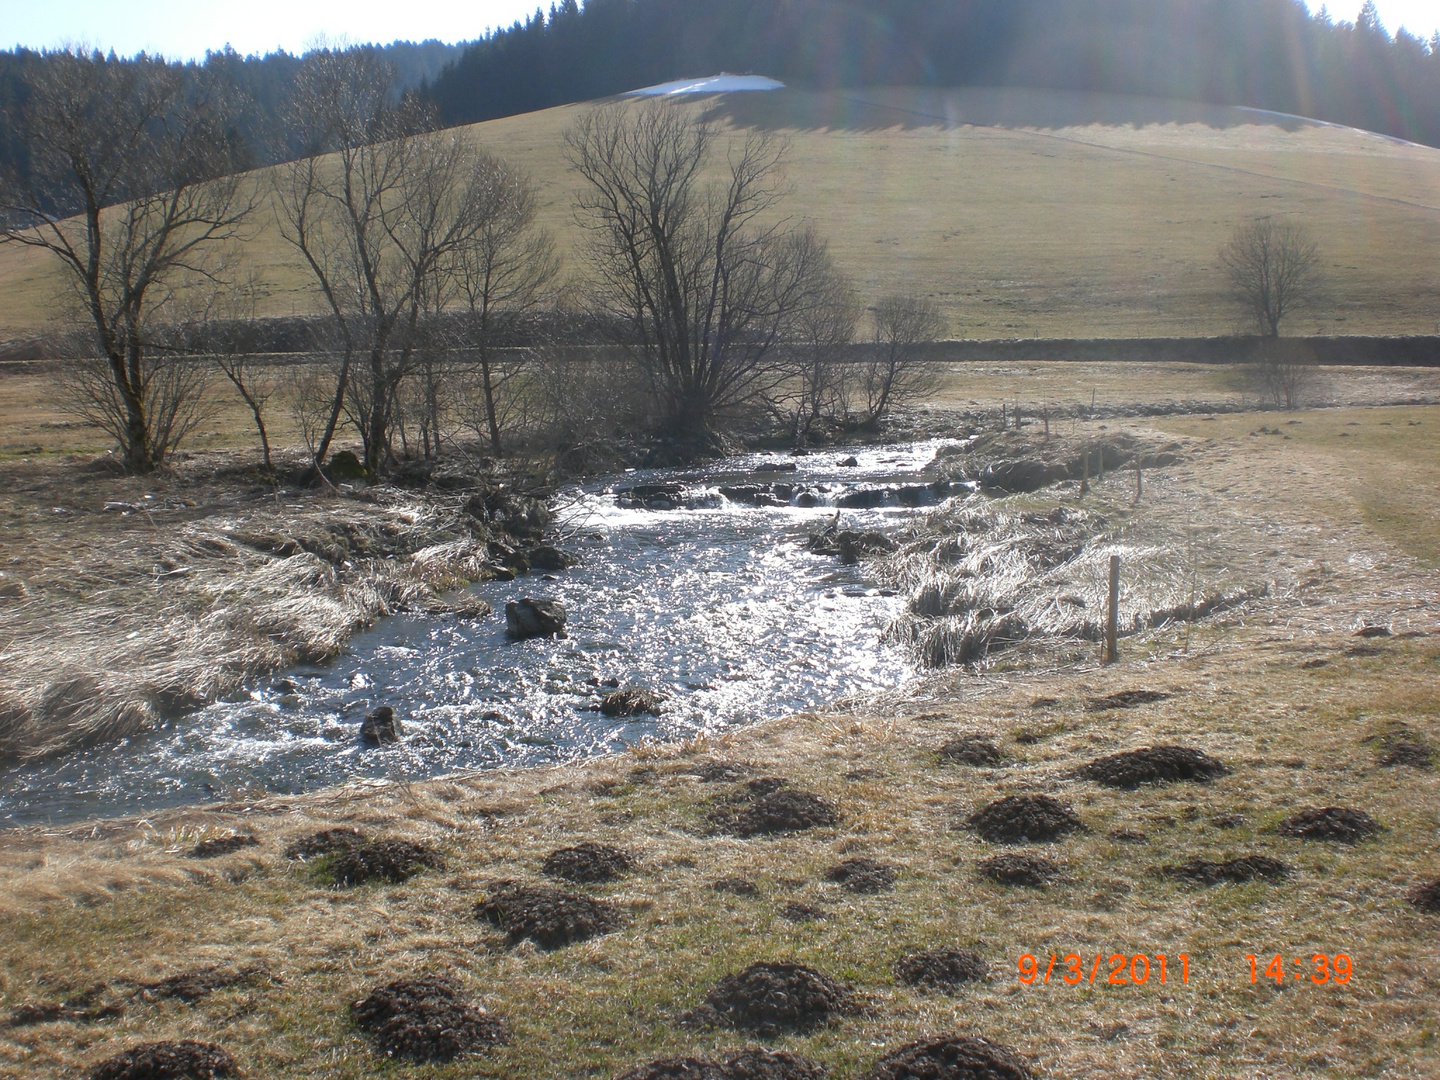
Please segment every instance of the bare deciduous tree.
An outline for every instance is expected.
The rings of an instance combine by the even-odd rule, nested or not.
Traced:
[[[549,233],[535,227],[536,193],[529,179],[503,161],[486,156],[476,174],[475,211],[481,222],[474,235],[457,249],[442,275],[463,301],[461,344],[466,361],[478,366],[487,432],[495,456],[503,454],[498,394],[517,369],[514,365],[498,366],[494,360],[493,345],[495,338],[514,328],[515,323],[553,299],[553,287],[560,271],[560,261]]]
[[[893,294],[882,299],[872,310],[873,340],[868,358],[847,373],[846,395],[856,421],[861,427],[875,425],[893,406],[917,397],[933,388],[939,372],[926,347],[944,334],[946,324],[937,307],[927,299],[907,294]]]
[[[102,363],[79,371],[77,408],[115,437],[130,471],[144,474],[160,466],[197,421],[196,395],[204,389],[205,373],[186,370],[188,360],[158,345],[166,323],[205,305],[196,295],[222,286],[221,252],[236,238],[255,203],[253,184],[235,172],[240,165],[229,126],[230,110],[223,94],[155,58],[117,63],[66,52],[35,69],[28,98],[4,119],[20,133],[31,155],[31,177],[23,184],[12,178],[5,183],[5,229],[0,240],[46,249],[59,260]]]
[[[798,438],[808,425],[836,412],[841,406],[845,373],[844,349],[853,341],[862,310],[858,296],[850,280],[837,269],[826,255],[823,267],[814,274],[808,296],[793,317],[789,335],[794,356],[799,406],[795,419],[795,433]]]
[[[604,314],[627,328],[626,341],[659,407],[662,430],[690,445],[702,444],[725,416],[756,401],[786,377],[779,345],[825,254],[812,235],[776,220],[773,212],[787,190],[779,176],[785,145],[766,132],[751,132],[722,148],[721,132],[684,104],[657,98],[642,104],[616,103],[588,111],[566,135],[567,156],[586,183],[576,202],[579,222],[588,231],[596,301]],[[712,166],[720,179],[706,182]]]
[[[316,463],[323,462],[342,412],[355,424],[364,446],[364,468],[372,478],[392,452],[390,440],[405,381],[415,373],[418,351],[427,345],[425,318],[442,309],[468,253],[482,247],[495,210],[499,163],[456,132],[422,132],[424,118],[405,102],[395,102],[393,69],[373,53],[358,49],[344,53],[319,52],[307,58],[297,98],[318,131],[311,147],[331,151],[294,162],[279,173],[278,196],[281,235],[302,254],[328,307],[341,356],[328,418],[316,446]]]
[[[1238,226],[1230,240],[1220,249],[1219,257],[1237,299],[1247,312],[1258,332],[1270,338],[1278,337],[1281,322],[1288,313],[1313,301],[1320,284],[1319,248],[1302,223],[1294,220],[1262,216]]]

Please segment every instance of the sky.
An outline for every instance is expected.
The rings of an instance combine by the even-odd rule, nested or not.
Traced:
[[[143,49],[177,59],[201,58],[207,49],[222,49],[227,43],[243,54],[270,52],[278,48],[297,53],[321,39],[354,43],[435,38],[448,42],[474,40],[491,27],[506,26],[536,9],[536,0],[299,0],[0,0],[0,49],[19,45],[41,48],[80,44],[129,56]],[[1440,27],[1440,3],[1435,0],[1376,0],[1382,21],[1392,33],[1402,26],[1426,40]],[[1335,0],[1327,5],[1332,18],[1354,20],[1361,0]]]

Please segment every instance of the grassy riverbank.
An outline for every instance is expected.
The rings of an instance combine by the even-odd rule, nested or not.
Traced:
[[[1123,534],[1192,536],[1197,567],[1267,581],[1268,593],[1199,622],[1170,624],[1123,639],[1121,664],[1101,669],[1088,641],[995,658],[984,674],[937,672],[907,696],[884,695],[676,747],[650,746],[576,767],[490,773],[188,808],[142,819],[0,835],[0,1075],[72,1076],[138,1042],[189,1038],[222,1044],[248,1077],[610,1077],[651,1058],[691,1053],[713,1058],[758,1041],[823,1061],[837,1078],[861,1077],[883,1053],[931,1033],[975,1033],[1018,1048],[1043,1076],[1431,1077],[1440,1067],[1434,1012],[1440,981],[1433,940],[1440,918],[1409,903],[1410,889],[1440,876],[1436,770],[1381,762],[1401,744],[1440,748],[1435,677],[1440,651],[1433,521],[1440,510],[1440,462],[1432,438],[1440,407],[1357,408],[1304,412],[1077,422],[1077,438],[1129,433],[1182,444],[1177,464],[1148,472],[1138,505],[1130,473],[1109,474],[1084,501]],[[444,1065],[385,1064],[348,1009],[378,984],[421,973],[445,975],[509,1026],[509,1043]],[[803,962],[851,986],[859,1009],[809,1031],[771,1036],[681,1023],[720,978],[759,960]],[[614,904],[621,920],[613,932],[549,951],[512,939],[475,915],[502,880],[547,884]],[[401,883],[336,888],[319,863],[286,858],[292,841],[334,825],[430,845],[445,861]],[[1112,789],[1073,772],[1093,758],[1158,743],[1186,744],[1219,759],[1230,771],[1212,780]],[[759,778],[778,777],[834,806],[835,824],[768,837],[732,835],[721,812]],[[1085,827],[1051,843],[995,844],[958,825],[994,798],[1046,794],[1072,808]],[[893,969],[901,955],[940,945],[978,952],[989,968],[985,978],[942,994],[905,986]],[[570,885],[541,875],[547,853],[583,841],[611,843],[634,856],[634,871],[608,884]],[[1382,830],[1355,845],[1286,837],[1279,826],[1305,807],[1362,809]],[[1162,867],[1254,855],[1285,863],[1284,879],[1208,885],[1156,872]],[[1008,851],[1050,860],[1057,874],[1045,888],[1000,884],[979,872],[983,861]],[[1349,956],[1354,974],[1344,985],[1263,976],[1276,953],[1308,976],[1314,953]],[[826,877],[841,860],[864,857],[895,871],[891,889],[858,894]],[[1110,956],[1168,956],[1167,982],[1109,984]],[[942,761],[936,750],[964,734],[990,738],[999,754],[991,766]],[[1015,497],[1009,504],[1035,514],[1079,505],[1072,489]],[[1021,955],[1063,957],[1049,984],[1020,982]],[[239,835],[259,841],[214,858],[191,857],[198,844]],[[193,1001],[171,995],[162,980],[205,971]],[[980,408],[980,381],[952,389],[947,401]],[[1081,984],[1060,982],[1066,953],[1084,957]]]

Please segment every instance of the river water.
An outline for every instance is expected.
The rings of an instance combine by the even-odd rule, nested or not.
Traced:
[[[474,586],[496,611],[482,619],[391,616],[352,640],[341,656],[324,666],[303,666],[260,681],[237,699],[217,703],[127,741],[0,772],[0,825],[64,822],[265,793],[292,794],[362,778],[419,779],[464,769],[558,762],[617,751],[642,739],[679,739],[802,710],[863,692],[901,687],[914,673],[903,653],[880,643],[881,631],[904,603],[866,579],[863,569],[804,551],[804,540],[836,514],[836,502],[882,504],[841,510],[843,528],[891,528],[928,498],[922,489],[940,442],[822,452],[797,458],[763,455],[734,458],[699,471],[636,472],[563,493],[556,500],[562,546],[581,560],[572,570]],[[514,642],[504,637],[504,603],[523,596],[559,598],[569,610],[568,638]],[[609,718],[593,710],[608,681],[652,689],[666,697],[660,717]],[[405,727],[402,743],[381,748],[362,748],[357,737],[360,718],[377,704],[391,704]],[[632,487],[659,484],[680,485],[667,496],[623,494]],[[760,485],[762,507],[734,489]]]

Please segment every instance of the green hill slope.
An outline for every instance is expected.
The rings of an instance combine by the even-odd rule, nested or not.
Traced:
[[[901,287],[934,297],[949,319],[951,336],[969,338],[1177,336],[1225,334],[1239,328],[1215,255],[1237,222],[1256,214],[1296,215],[1320,242],[1330,286],[1323,303],[1288,323],[1287,333],[1433,334],[1440,322],[1440,151],[1345,128],[1255,111],[1145,99],[1018,90],[878,90],[819,94],[790,90],[697,98],[694,105],[734,129],[769,128],[790,138],[788,214],[814,222],[868,299]],[[542,214],[569,256],[579,237],[569,210],[577,182],[563,158],[560,135],[585,106],[568,106],[481,123],[469,129],[485,146],[528,170],[542,190]],[[13,249],[0,249],[0,338],[38,333],[54,303],[55,278],[42,259]],[[268,223],[269,211],[244,256],[269,288],[264,312],[283,316],[315,308],[304,274]]]

